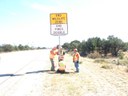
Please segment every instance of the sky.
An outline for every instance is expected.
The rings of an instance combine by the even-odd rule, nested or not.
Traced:
[[[32,46],[49,47],[56,46],[59,42],[59,36],[54,36],[50,34],[50,14],[53,13],[67,13],[68,27],[68,34],[64,36],[60,36],[60,43],[61,45],[65,43],[69,43],[74,40],[80,40],[78,41],[88,40],[88,38],[99,37],[102,39],[107,39],[108,36],[113,35],[118,38],[125,42],[128,42],[128,35],[127,37],[128,31],[128,0],[0,0],[0,44],[9,44],[16,45],[20,44]]]

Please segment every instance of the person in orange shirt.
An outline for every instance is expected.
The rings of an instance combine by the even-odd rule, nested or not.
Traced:
[[[75,73],[76,72],[79,72],[79,63],[80,55],[77,49],[75,47],[74,51],[73,58],[74,65],[76,69]]]
[[[54,60],[55,55],[59,55],[58,54],[59,45],[55,46],[57,47],[52,48],[52,50],[50,52],[50,58],[49,56],[51,63],[51,71],[55,71],[55,67]]]

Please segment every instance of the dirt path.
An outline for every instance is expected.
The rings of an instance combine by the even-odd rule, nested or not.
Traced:
[[[60,74],[48,72],[45,78],[45,84],[43,88],[43,90],[44,96],[82,96],[128,96],[128,72],[127,74],[124,70],[120,70],[119,66],[113,65],[111,69],[107,69],[101,68],[101,65],[97,63],[94,63],[93,60],[91,60],[84,58],[86,59],[82,59],[83,64],[80,64],[80,73],[76,73],[72,72],[65,74]],[[69,70],[73,69],[73,64],[71,61],[72,59],[73,58],[67,55],[65,58],[65,63],[67,64],[68,70],[71,69]]]

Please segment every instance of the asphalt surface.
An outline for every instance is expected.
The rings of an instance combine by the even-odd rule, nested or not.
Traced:
[[[33,50],[31,51],[24,51],[18,52],[4,53],[0,54],[0,96],[43,96],[42,90],[45,77],[43,73],[48,71],[49,67],[48,65],[49,61],[49,50]]]

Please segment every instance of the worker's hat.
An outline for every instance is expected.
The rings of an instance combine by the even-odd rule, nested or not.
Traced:
[[[75,51],[77,51],[76,47],[74,50]]]

